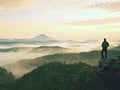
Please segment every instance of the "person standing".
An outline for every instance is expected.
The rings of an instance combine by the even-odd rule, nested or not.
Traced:
[[[107,59],[107,48],[109,47],[109,43],[107,41],[105,37],[103,43],[102,41],[102,45],[101,58],[103,59]]]

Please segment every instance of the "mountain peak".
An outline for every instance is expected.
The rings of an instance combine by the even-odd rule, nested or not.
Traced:
[[[39,41],[48,40],[54,40],[52,38],[44,34],[41,34],[37,36],[31,39],[34,40],[41,40]]]
[[[48,36],[44,34],[40,34],[39,36],[44,37],[48,37]]]

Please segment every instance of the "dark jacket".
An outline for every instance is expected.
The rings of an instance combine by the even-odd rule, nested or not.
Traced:
[[[102,44],[102,47],[105,48],[109,47],[109,43],[106,41],[105,40]]]

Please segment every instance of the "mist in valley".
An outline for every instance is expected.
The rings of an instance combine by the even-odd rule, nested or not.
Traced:
[[[100,52],[99,52],[101,49],[101,41],[99,40],[94,40],[96,39],[91,40],[75,41],[73,40],[61,41],[53,39],[45,35],[41,35],[34,38],[26,40],[27,39],[19,40],[14,39],[12,40],[8,39],[0,41],[0,66],[4,67],[5,68],[9,71],[13,73],[16,77],[20,77],[26,73],[29,72],[38,66],[42,65],[45,63],[54,62],[52,61],[57,61],[69,63],[73,63],[82,61],[83,62],[88,63],[86,64],[96,65],[100,57]],[[119,41],[110,41],[111,44],[109,49],[118,45],[119,45]],[[92,53],[96,54],[98,56],[94,56],[92,59],[92,61],[90,61]],[[89,51],[94,51],[92,50],[97,50],[97,52],[91,52]],[[60,58],[58,55],[55,54],[60,54]],[[49,57],[49,55],[53,55]],[[87,57],[86,55],[87,53]],[[89,56],[90,54],[90,58]],[[84,52],[86,53],[83,53]],[[81,54],[82,53],[84,54]]]

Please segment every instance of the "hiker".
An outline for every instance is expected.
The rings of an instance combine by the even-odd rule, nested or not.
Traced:
[[[101,58],[103,59],[107,59],[107,47],[109,47],[109,43],[107,41],[105,37],[103,42],[102,45]]]

